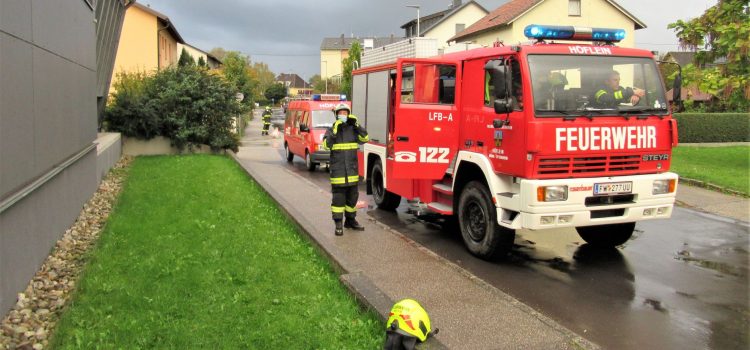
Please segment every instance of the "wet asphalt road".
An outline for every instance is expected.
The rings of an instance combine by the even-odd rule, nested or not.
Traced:
[[[492,262],[477,259],[466,251],[459,234],[444,230],[435,216],[418,214],[419,208],[404,201],[395,213],[370,208],[370,215],[479,277],[488,283],[552,318],[564,326],[607,349],[750,349],[750,321],[748,279],[749,256],[748,225],[728,219],[683,208],[676,208],[671,219],[639,222],[634,237],[621,248],[604,251],[593,249],[580,239],[574,229],[565,229],[542,231],[518,230],[513,251],[508,258]],[[292,164],[285,164],[281,140],[273,140],[270,144],[278,150],[280,165],[325,189],[329,189],[328,173],[320,169],[311,173],[306,170],[302,159],[296,158]],[[360,199],[371,200],[362,187]]]

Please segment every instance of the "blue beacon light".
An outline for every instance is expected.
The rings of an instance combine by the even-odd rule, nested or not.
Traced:
[[[556,39],[561,40],[590,41],[618,42],[624,39],[626,34],[624,29],[579,27],[569,26],[537,25],[533,24],[525,27],[524,31],[524,35],[531,39],[543,40],[546,39],[552,40]]]

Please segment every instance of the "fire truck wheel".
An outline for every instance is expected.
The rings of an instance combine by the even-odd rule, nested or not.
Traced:
[[[305,161],[306,167],[308,171],[315,171],[317,166],[318,166],[318,163],[316,163],[312,162],[310,153],[307,150],[305,153]]]
[[[615,224],[591,226],[580,227],[576,227],[577,232],[582,239],[593,246],[604,247],[614,247],[623,244],[629,240],[633,233],[635,227],[635,223],[622,223],[620,224]]]
[[[294,155],[289,149],[288,145],[286,142],[284,145],[286,158],[287,162],[291,163],[293,161]]]
[[[384,184],[384,179],[382,167],[380,160],[374,162],[370,175],[370,178],[372,182],[372,194],[374,202],[376,203],[379,209],[391,211],[395,210],[399,205],[401,201],[401,196],[395,194],[385,189]]]
[[[483,259],[490,259],[506,255],[512,248],[516,231],[502,227],[497,224],[496,209],[492,201],[490,192],[482,182],[474,181],[466,185],[461,193],[458,208],[458,217],[461,234],[466,246],[471,253]]]

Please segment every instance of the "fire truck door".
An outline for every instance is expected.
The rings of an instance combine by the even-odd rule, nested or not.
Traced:
[[[457,104],[460,99],[461,66],[456,62],[420,59],[407,59],[398,61],[397,68],[396,93],[396,109],[392,127],[393,153],[393,161],[390,165],[393,178],[414,179],[439,179],[443,177],[457,150],[459,119]]]

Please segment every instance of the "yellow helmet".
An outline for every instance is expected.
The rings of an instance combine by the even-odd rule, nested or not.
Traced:
[[[334,114],[336,114],[341,110],[347,110],[348,113],[351,114],[351,110],[347,104],[343,103],[338,103],[340,104],[336,105],[334,109],[333,108]]]
[[[420,342],[424,342],[431,333],[431,326],[429,316],[422,306],[416,301],[412,299],[404,299],[393,305],[386,326],[388,330],[394,331],[403,335],[408,336],[416,337]]]

